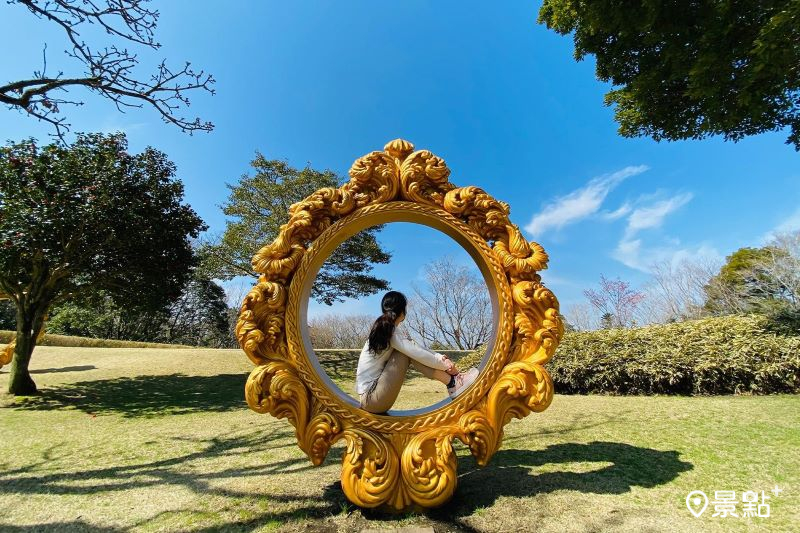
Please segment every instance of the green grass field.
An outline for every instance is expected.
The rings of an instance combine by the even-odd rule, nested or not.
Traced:
[[[243,400],[243,386],[252,364],[237,350],[38,347],[32,360],[33,375],[43,394],[27,399],[0,396],[0,531],[270,531],[359,531],[366,528],[429,526],[438,531],[795,531],[800,517],[800,396],[654,397],[556,396],[549,410],[506,425],[506,441],[489,466],[480,469],[459,444],[459,486],[454,500],[447,507],[419,516],[385,516],[349,506],[339,488],[340,448],[333,449],[324,466],[314,468],[296,446],[290,424],[248,410]],[[771,518],[711,518],[711,507],[699,519],[691,516],[684,503],[688,491],[703,490],[712,497],[715,490],[768,491],[777,485],[785,491],[771,499]],[[439,385],[415,377],[407,383],[400,407],[410,407],[417,398],[439,398]],[[351,374],[341,360],[331,374],[347,389]],[[0,390],[7,388],[8,368],[0,369]]]

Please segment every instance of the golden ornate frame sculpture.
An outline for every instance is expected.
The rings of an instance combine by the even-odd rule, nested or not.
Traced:
[[[457,483],[457,461],[452,445],[454,437],[466,444],[480,466],[486,465],[501,443],[505,423],[548,408],[553,396],[552,380],[543,366],[552,356],[564,332],[556,296],[542,284],[538,271],[547,267],[548,256],[539,244],[526,241],[518,227],[509,221],[509,206],[474,186],[457,187],[448,181],[450,171],[443,160],[426,150],[415,151],[411,143],[398,139],[356,160],[349,172],[351,180],[338,188],[322,188],[290,208],[290,218],[273,242],[259,250],[252,261],[260,280],[244,299],[236,329],[237,339],[248,357],[257,365],[248,378],[245,390],[247,403],[254,411],[288,419],[295,428],[298,444],[315,466],[322,463],[332,445],[342,438],[346,442],[340,485],[349,500],[358,506],[403,511],[441,506],[452,497]],[[322,370],[308,339],[306,315],[311,286],[322,264],[340,243],[368,226],[399,221],[422,223],[450,235],[474,257],[489,287],[496,327],[476,382],[456,399],[443,401],[427,410],[378,415],[361,410],[356,402],[340,391]]]

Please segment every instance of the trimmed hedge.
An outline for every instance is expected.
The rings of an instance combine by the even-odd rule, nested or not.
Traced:
[[[487,346],[483,346],[471,352],[461,352],[460,356],[456,355],[450,356],[460,370],[466,370],[472,366],[478,367],[482,360]]]
[[[172,344],[154,343],[107,339],[99,339],[83,337],[51,334],[46,334],[37,342],[37,346],[85,347],[110,348],[168,348],[181,349],[192,348],[191,346]],[[14,331],[0,330],[0,346],[14,341],[16,333]]]
[[[768,317],[756,315],[719,317],[633,329],[616,329],[587,332],[574,332],[566,334],[551,361],[546,366],[553,378],[557,393],[662,394],[760,394],[800,392],[800,336],[779,335],[772,331]]]

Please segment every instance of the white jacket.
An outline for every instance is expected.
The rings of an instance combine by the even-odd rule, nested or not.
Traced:
[[[369,390],[373,382],[379,378],[385,365],[392,353],[396,350],[421,363],[426,366],[437,369],[446,370],[445,355],[431,351],[420,346],[412,340],[405,338],[395,329],[390,340],[389,346],[382,353],[374,354],[369,351],[369,341],[367,340],[360,354],[356,374],[356,393],[360,395]]]

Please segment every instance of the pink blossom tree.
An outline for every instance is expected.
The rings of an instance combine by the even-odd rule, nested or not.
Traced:
[[[601,274],[599,290],[589,289],[583,290],[584,294],[589,301],[603,316],[609,319],[603,322],[612,327],[629,327],[633,325],[636,310],[645,297],[644,293],[631,288],[630,283],[619,279],[609,279]]]

